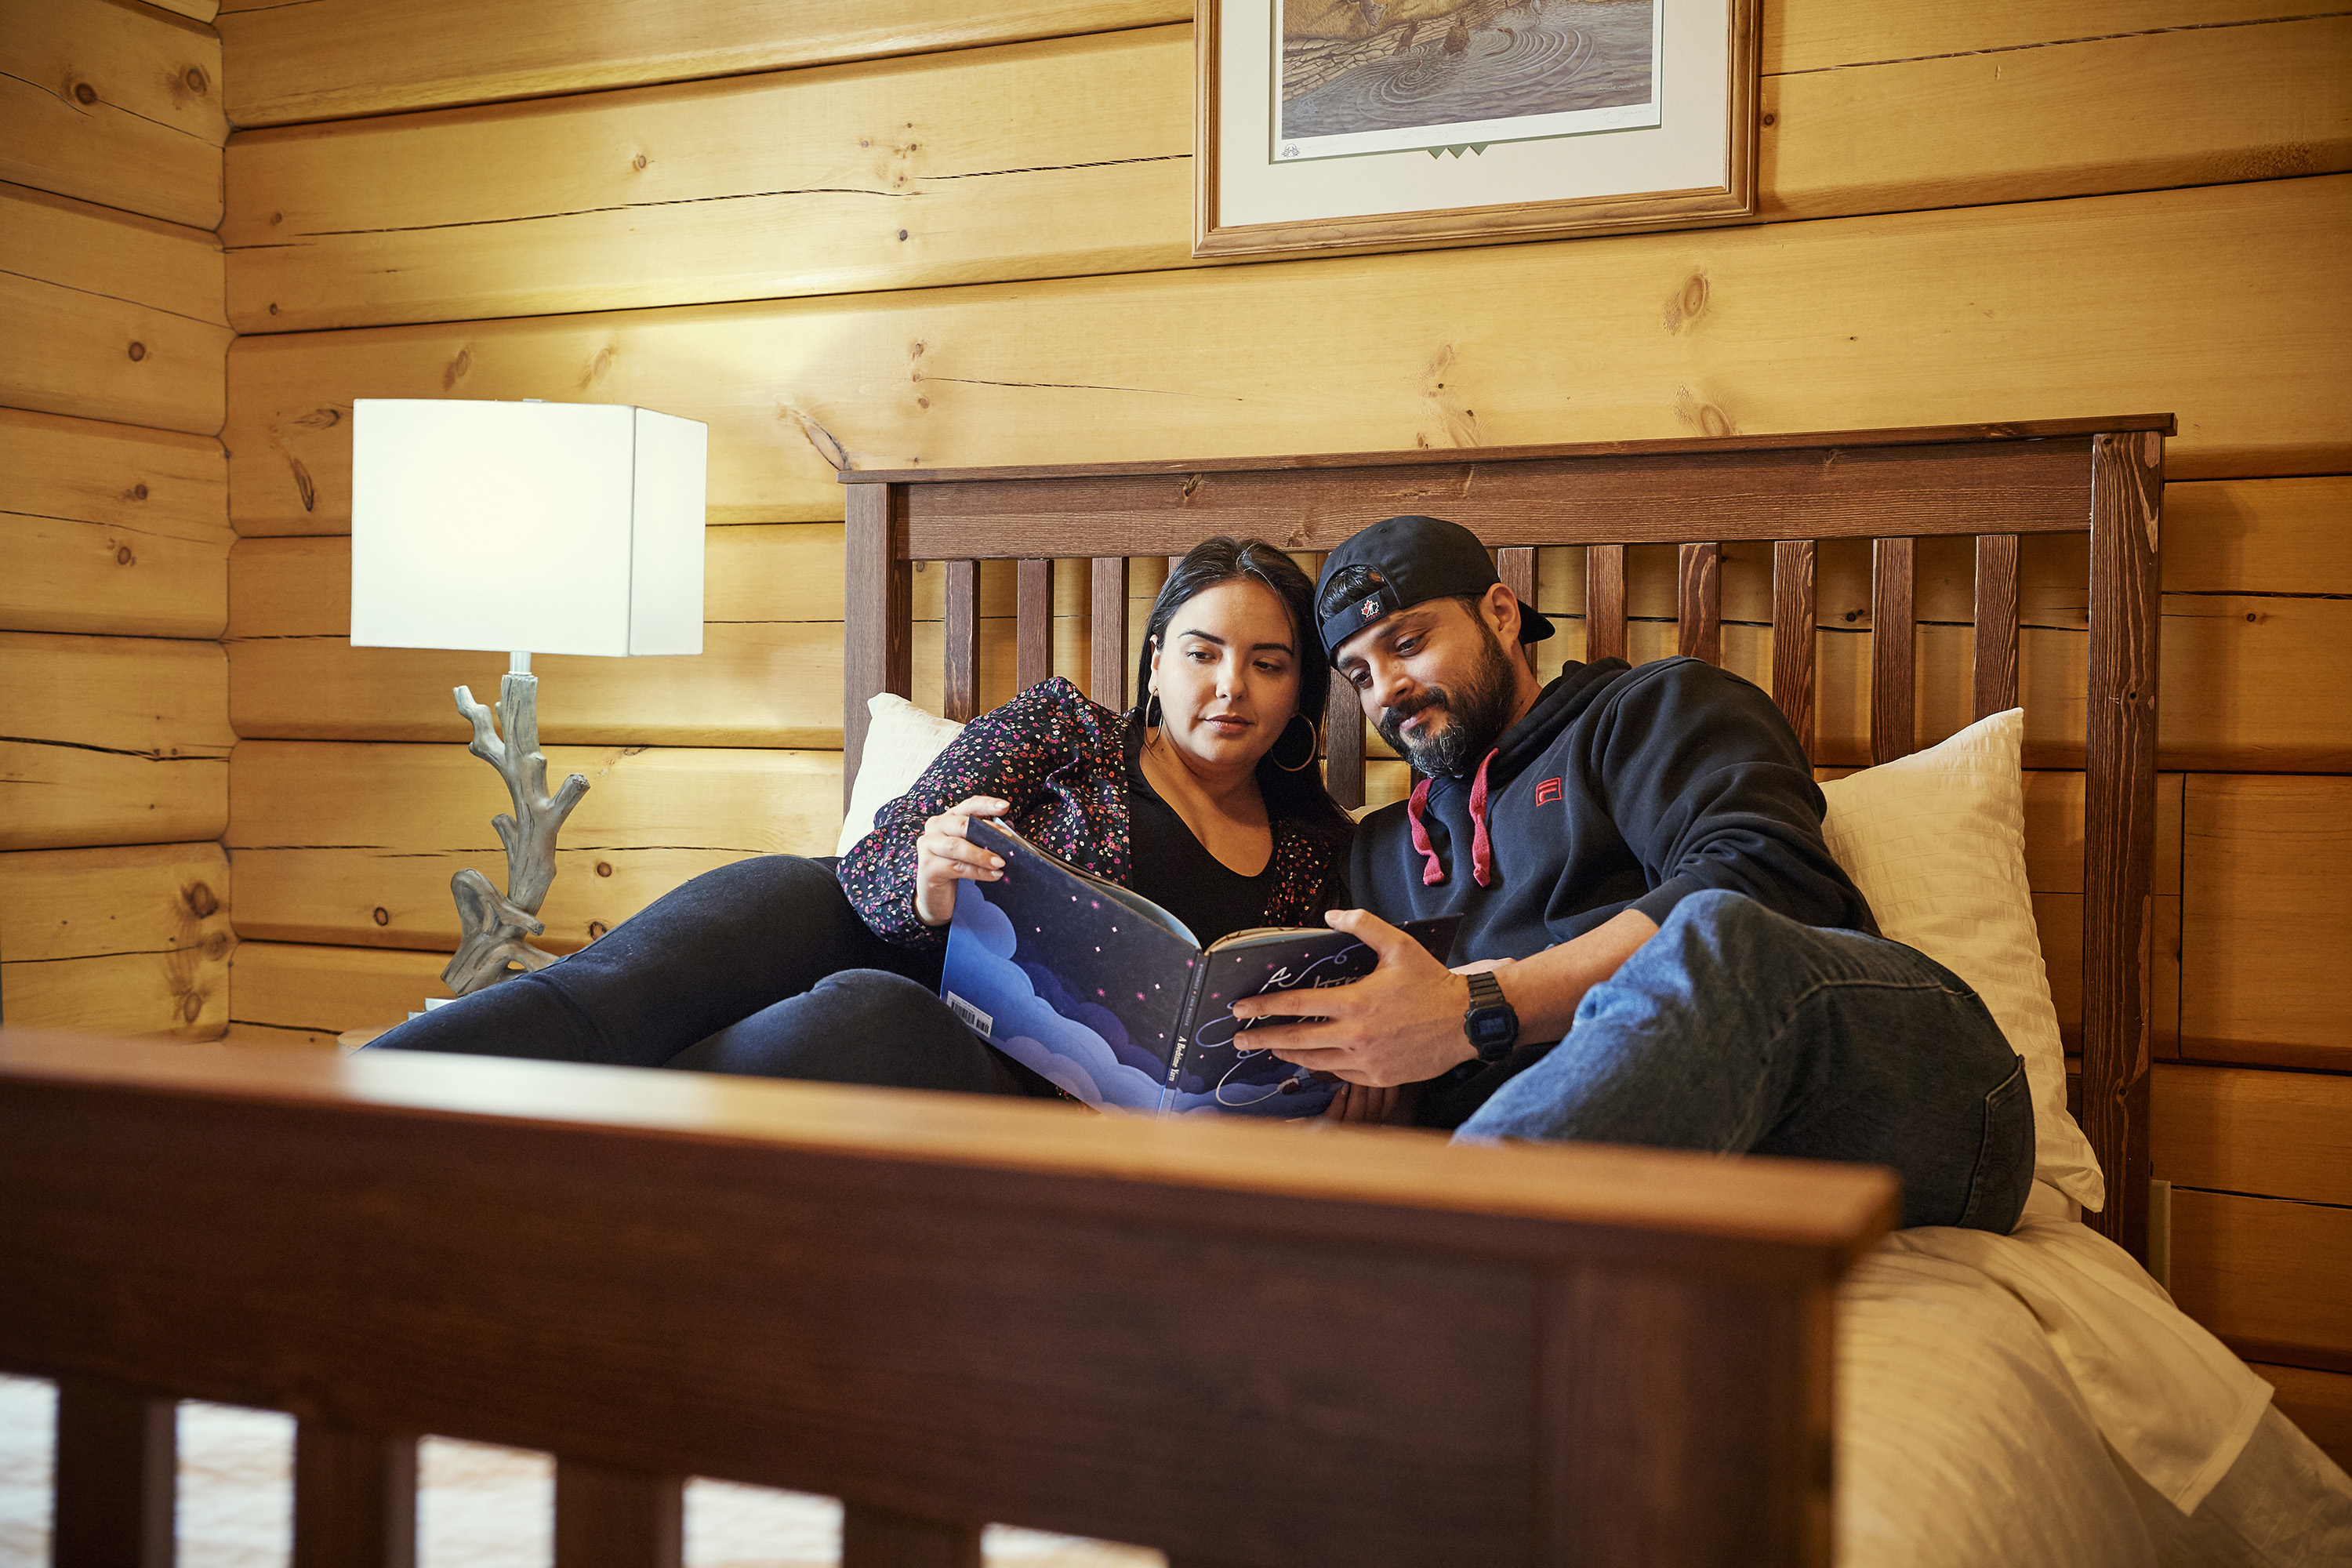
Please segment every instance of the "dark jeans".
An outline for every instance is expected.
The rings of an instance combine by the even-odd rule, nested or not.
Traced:
[[[1893,1167],[1903,1180],[1903,1226],[1954,1226],[2008,1233],[2020,1215],[2032,1178],[2036,1140],[2025,1068],[1978,996],[1956,976],[1913,949],[1872,936],[1801,925],[1741,895],[1710,889],[1682,900],[1661,929],[1615,974],[1585,994],[1567,1038],[1477,1082],[1441,1086],[1425,1102],[1424,1120],[1459,1127],[1457,1137],[1588,1141],[1868,1163]]]
[[[963,1025],[936,994],[942,954],[899,948],[877,939],[843,896],[831,861],[777,856],[736,862],[695,878],[575,954],[427,1012],[377,1038],[372,1048],[429,1050],[970,1092],[1055,1096],[1053,1086],[992,1048]]]

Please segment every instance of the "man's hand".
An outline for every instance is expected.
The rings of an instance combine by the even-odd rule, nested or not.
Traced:
[[[1348,1083],[1382,1088],[1430,1079],[1474,1055],[1462,1025],[1468,1004],[1468,985],[1409,936],[1367,910],[1356,910],[1327,913],[1328,925],[1355,936],[1375,950],[1380,961],[1371,973],[1353,984],[1305,993],[1277,992],[1235,1001],[1233,1013],[1239,1020],[1290,1015],[1309,1005],[1328,1022],[1266,1026],[1246,1032],[1246,1048],[1269,1050],[1282,1059],[1333,1074]]]

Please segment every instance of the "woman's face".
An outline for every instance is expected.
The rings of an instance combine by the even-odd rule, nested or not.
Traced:
[[[1152,688],[1160,698],[1162,738],[1204,765],[1219,769],[1251,767],[1274,746],[1297,709],[1300,678],[1297,641],[1286,605],[1276,594],[1255,580],[1239,579],[1205,590],[1178,606],[1159,640],[1152,660]]]

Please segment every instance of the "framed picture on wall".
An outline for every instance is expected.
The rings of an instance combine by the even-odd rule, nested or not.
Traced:
[[[1563,237],[1735,222],[1754,214],[1759,0],[1196,0],[1196,256],[1316,255]]]

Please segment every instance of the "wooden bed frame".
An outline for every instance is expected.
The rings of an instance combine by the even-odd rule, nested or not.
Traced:
[[[203,1397],[294,1413],[296,1565],[413,1563],[416,1433],[544,1448],[556,1454],[559,1565],[677,1563],[683,1475],[708,1475],[841,1496],[848,1568],[976,1565],[983,1520],[1160,1545],[1179,1568],[1600,1562],[1825,1564],[1830,1559],[1833,1289],[1894,1216],[1892,1177],[1870,1168],[1588,1147],[1459,1148],[1382,1130],[1114,1121],[1047,1105],[425,1054],[349,1057],[0,1035],[0,1367],[59,1380],[56,1538],[59,1563],[159,1564],[171,1560],[173,1399]],[[1384,514],[1422,510],[1465,522],[1499,549],[1506,579],[1528,595],[1537,545],[1587,544],[1592,648],[1624,647],[1624,543],[1682,543],[1681,647],[1715,657],[1720,542],[1775,540],[1775,689],[1801,734],[1810,731],[1813,540],[1875,538],[1874,639],[1874,752],[1910,747],[1911,538],[1978,536],[1977,708],[2009,707],[2016,692],[2017,534],[2089,529],[2092,568],[2084,1106],[2112,1192],[2102,1230],[2145,1247],[2147,1036],[2140,990],[2153,790],[2158,521],[2165,417],[1825,436],[945,474],[848,474],[848,773],[854,776],[871,693],[908,689],[910,563],[947,560],[949,707],[976,702],[976,560],[1020,560],[1019,676],[1047,668],[1051,556],[1093,555],[1093,690],[1116,701],[1126,667],[1126,559],[1238,531],[1318,551]],[[1343,799],[1361,792],[1362,731],[1336,707],[1329,770]]]
[[[1495,551],[1502,580],[1532,605],[1537,547],[1586,546],[1587,658],[1626,655],[1626,545],[1678,544],[1678,652],[1721,663],[1719,550],[1725,541],[1773,541],[1773,695],[1810,753],[1814,746],[1815,554],[1820,539],[1872,539],[1870,762],[1883,763],[1915,751],[1914,542],[1940,534],[1976,539],[1973,709],[1978,718],[2018,705],[2019,535],[2087,532],[2090,544],[2081,1121],[2109,1183],[2108,1205],[2088,1222],[2144,1260],[2147,1255],[2147,903],[2154,819],[2160,520],[2167,416],[1539,447],[961,470],[847,471],[845,804],[859,763],[872,695],[911,695],[911,564],[945,563],[945,716],[968,721],[977,709],[978,560],[1017,560],[1016,689],[1050,675],[1053,558],[1091,557],[1089,695],[1113,709],[1127,705],[1129,557],[1181,552],[1214,533],[1260,536],[1293,552],[1326,552],[1365,525],[1400,512],[1437,514],[1471,529]],[[1343,805],[1363,803],[1364,726],[1351,689],[1334,682],[1326,727],[1328,783]]]

